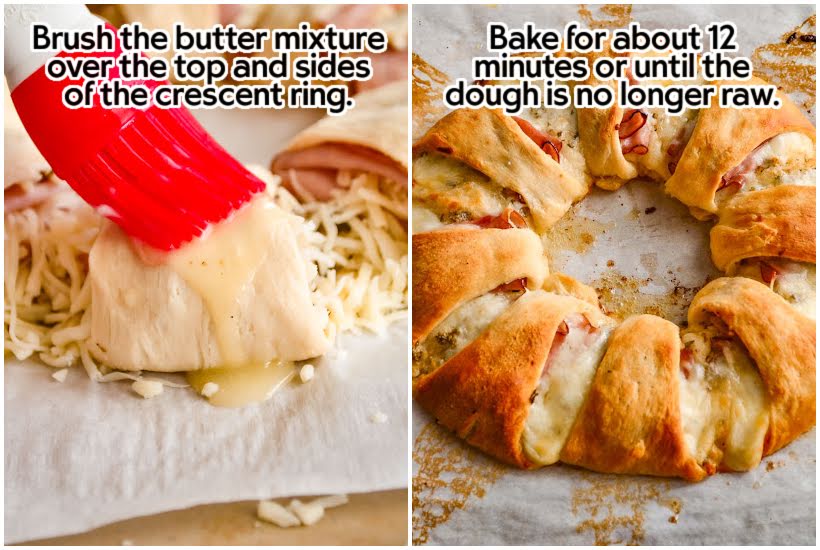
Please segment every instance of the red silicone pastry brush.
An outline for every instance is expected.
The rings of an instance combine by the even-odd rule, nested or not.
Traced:
[[[52,28],[89,30],[103,23],[80,5],[68,6],[6,6],[5,11],[5,68],[14,103],[21,119],[32,139],[56,174],[103,215],[117,223],[131,236],[159,249],[168,250],[176,248],[201,234],[209,225],[224,219],[265,188],[265,184],[249,172],[210,137],[185,108],[165,109],[154,106],[143,109],[102,109],[97,97],[92,108],[71,109],[62,104],[63,88],[73,84],[82,84],[83,80],[52,81],[45,75],[44,63],[53,55],[30,51],[30,23],[47,22]],[[59,53],[55,55],[72,57],[88,56],[117,58],[121,52],[118,44],[116,51],[100,53]],[[139,81],[152,90],[165,82]]]

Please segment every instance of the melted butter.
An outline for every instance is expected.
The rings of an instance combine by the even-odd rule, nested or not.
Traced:
[[[270,211],[273,207],[269,201],[256,199],[252,201],[228,219],[210,228],[205,235],[168,254],[167,262],[203,300],[211,316],[219,349],[224,367],[239,367],[251,363],[248,347],[243,345],[240,324],[239,298],[244,289],[251,284],[257,272],[264,262],[268,253],[268,240],[258,237],[269,231],[273,216]]]
[[[297,369],[292,362],[272,361],[264,364],[248,365],[241,367],[214,368],[191,371],[186,374],[188,381],[197,393],[201,394],[204,386],[209,383],[218,385],[218,390],[208,398],[212,405],[223,407],[239,407],[263,401],[269,398],[295,376]]]

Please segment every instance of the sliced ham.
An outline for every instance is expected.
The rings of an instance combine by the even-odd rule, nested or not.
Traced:
[[[680,352],[680,368],[685,378],[688,380],[692,374],[692,370],[694,366],[694,354],[692,350],[688,348],[683,347]]]
[[[407,50],[403,48],[398,48],[390,41],[389,49],[381,53],[367,53],[355,54],[355,56],[366,55],[370,57],[373,70],[372,79],[365,81],[355,82],[354,92],[358,93],[374,89],[394,81],[406,80],[408,73],[408,63]],[[340,8],[325,24],[333,23],[337,28],[346,29],[371,28],[380,28],[383,22],[396,12],[397,8],[391,5],[347,5]]]
[[[527,228],[527,224],[524,218],[518,212],[511,208],[507,208],[500,214],[496,216],[487,215],[471,223],[485,229],[492,228],[500,229],[521,228]]]
[[[763,146],[767,144],[769,140],[767,140],[754,149],[741,163],[726,173],[722,178],[721,184],[717,189],[723,189],[729,187],[734,187],[738,190],[742,188],[745,182],[745,176],[754,171],[762,160],[756,154]]]
[[[670,144],[667,150],[667,154],[670,158],[668,165],[669,174],[674,174],[677,165],[689,141],[694,130],[695,124],[693,122],[685,125],[678,133]]]
[[[406,182],[407,174],[403,167],[388,157],[372,149],[358,145],[339,143],[323,143],[304,149],[287,151],[279,155],[274,162],[273,171],[281,176],[288,187],[299,194],[300,188],[307,190],[313,198],[320,200],[328,200],[336,186],[337,174],[339,170],[348,170],[375,174],[396,182]],[[305,200],[312,197],[299,197]]]
[[[549,134],[542,132],[529,122],[519,117],[512,117],[524,133],[557,163],[560,163],[560,152],[562,148],[562,144],[561,140]]]
[[[400,185],[407,185],[408,95],[406,83],[395,82],[357,96],[355,107],[340,116],[327,116],[296,135],[284,150],[276,156],[271,167],[273,172],[281,176],[286,186],[297,194],[301,200],[328,200],[338,184],[338,172],[344,170],[359,173],[370,173],[395,182]]]
[[[242,11],[244,5],[236,4],[221,4],[218,6],[219,22],[225,25],[236,22]]]
[[[773,284],[779,273],[777,269],[773,266],[765,261],[761,261],[760,266],[761,278],[763,282],[771,286]]]
[[[516,279],[507,283],[503,283],[491,291],[497,293],[508,292],[525,292],[527,285],[527,278],[519,278],[521,279]]]
[[[37,205],[48,199],[59,187],[57,183],[50,181],[45,181],[27,185],[16,184],[4,189],[4,212],[12,212],[32,207]]]
[[[637,109],[630,109],[625,112],[621,122],[616,126],[621,144],[623,154],[635,154],[642,155],[647,153],[649,149],[649,143],[651,136],[651,126],[647,124],[649,115]]]

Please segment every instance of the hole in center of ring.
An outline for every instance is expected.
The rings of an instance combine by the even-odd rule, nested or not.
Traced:
[[[607,191],[594,187],[584,199],[572,207],[565,215],[543,238],[549,259],[551,272],[563,272],[594,288],[605,311],[618,319],[644,313],[657,315],[680,325],[685,324],[687,309],[694,295],[709,281],[722,275],[711,262],[708,233],[713,225],[712,221],[699,221],[690,215],[687,206],[664,194],[661,184],[634,179],[616,191]]]

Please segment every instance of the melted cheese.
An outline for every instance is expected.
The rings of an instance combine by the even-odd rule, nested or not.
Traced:
[[[430,373],[457,354],[486,330],[489,325],[517,298],[519,294],[506,292],[502,293],[491,292],[464,303],[440,323],[428,337],[413,349],[413,377]]]
[[[529,122],[536,128],[559,139],[563,145],[559,154],[561,167],[570,176],[580,182],[584,182],[587,186],[591,185],[591,179],[586,170],[586,163],[581,146],[578,128],[576,111],[574,107],[564,109],[544,108],[524,110],[519,116]]]
[[[795,262],[788,262],[788,268],[783,270],[774,281],[773,289],[796,309],[811,319],[816,319],[816,266],[812,264]]]
[[[790,132],[776,136],[757,149],[750,155],[752,164],[756,168],[745,175],[743,191],[748,192],[786,184],[812,186],[816,185],[816,172],[814,167],[815,151],[815,144],[809,137],[801,133]]]
[[[682,369],[680,373],[679,399],[684,440],[689,451],[700,464],[704,461],[715,439],[715,423],[712,418],[711,403],[711,395],[705,379],[705,373],[703,365],[694,362],[689,368],[687,377]]]
[[[772,290],[783,298],[802,314],[812,319],[816,319],[816,268],[815,264],[791,261],[767,257],[764,261],[776,269],[777,274],[771,286]],[[747,260],[740,263],[737,269],[737,275],[753,279],[766,284],[762,279],[759,260]]]
[[[680,398],[683,432],[688,449],[698,462],[716,461],[725,467],[735,471],[744,471],[752,469],[760,462],[765,437],[769,422],[767,394],[758,370],[740,343],[736,341],[722,340],[720,347],[711,342],[711,350],[706,359],[699,357],[689,366],[687,374],[681,373],[680,384]],[[701,339],[701,345],[709,346],[710,334],[688,335]]]
[[[421,233],[435,230],[440,228],[444,225],[439,218],[439,216],[429,209],[414,203],[412,209],[412,229],[413,233]]]
[[[739,344],[725,349],[723,354],[727,371],[727,380],[731,380],[730,417],[730,428],[727,440],[723,463],[732,470],[741,471],[749,470],[756,466],[761,460],[764,441],[769,422],[768,401],[765,388],[756,367]]]
[[[523,447],[529,458],[540,465],[548,465],[557,462],[561,451],[584,401],[598,366],[603,357],[612,327],[607,325],[591,332],[575,319],[567,319],[569,331],[557,348],[552,350],[532,403],[522,436]]]
[[[442,155],[431,153],[415,158],[413,165],[413,198],[438,216],[444,223],[457,223],[484,216],[500,214],[509,202],[503,195],[502,190],[491,182],[488,177],[457,160]]]
[[[696,124],[699,113],[699,109],[686,109],[678,115],[669,114],[662,108],[645,109],[650,115],[647,123],[652,127],[652,136],[649,140],[647,154],[634,156],[633,161],[638,162],[641,173],[663,181],[670,177],[669,164],[672,158],[669,154],[670,147],[675,143],[680,149],[681,154],[687,143]],[[705,80],[700,76],[694,80],[683,82],[679,81],[649,80],[640,81],[640,85],[658,85],[662,86],[677,85],[705,85]],[[657,54],[639,54],[643,57],[655,57]]]

